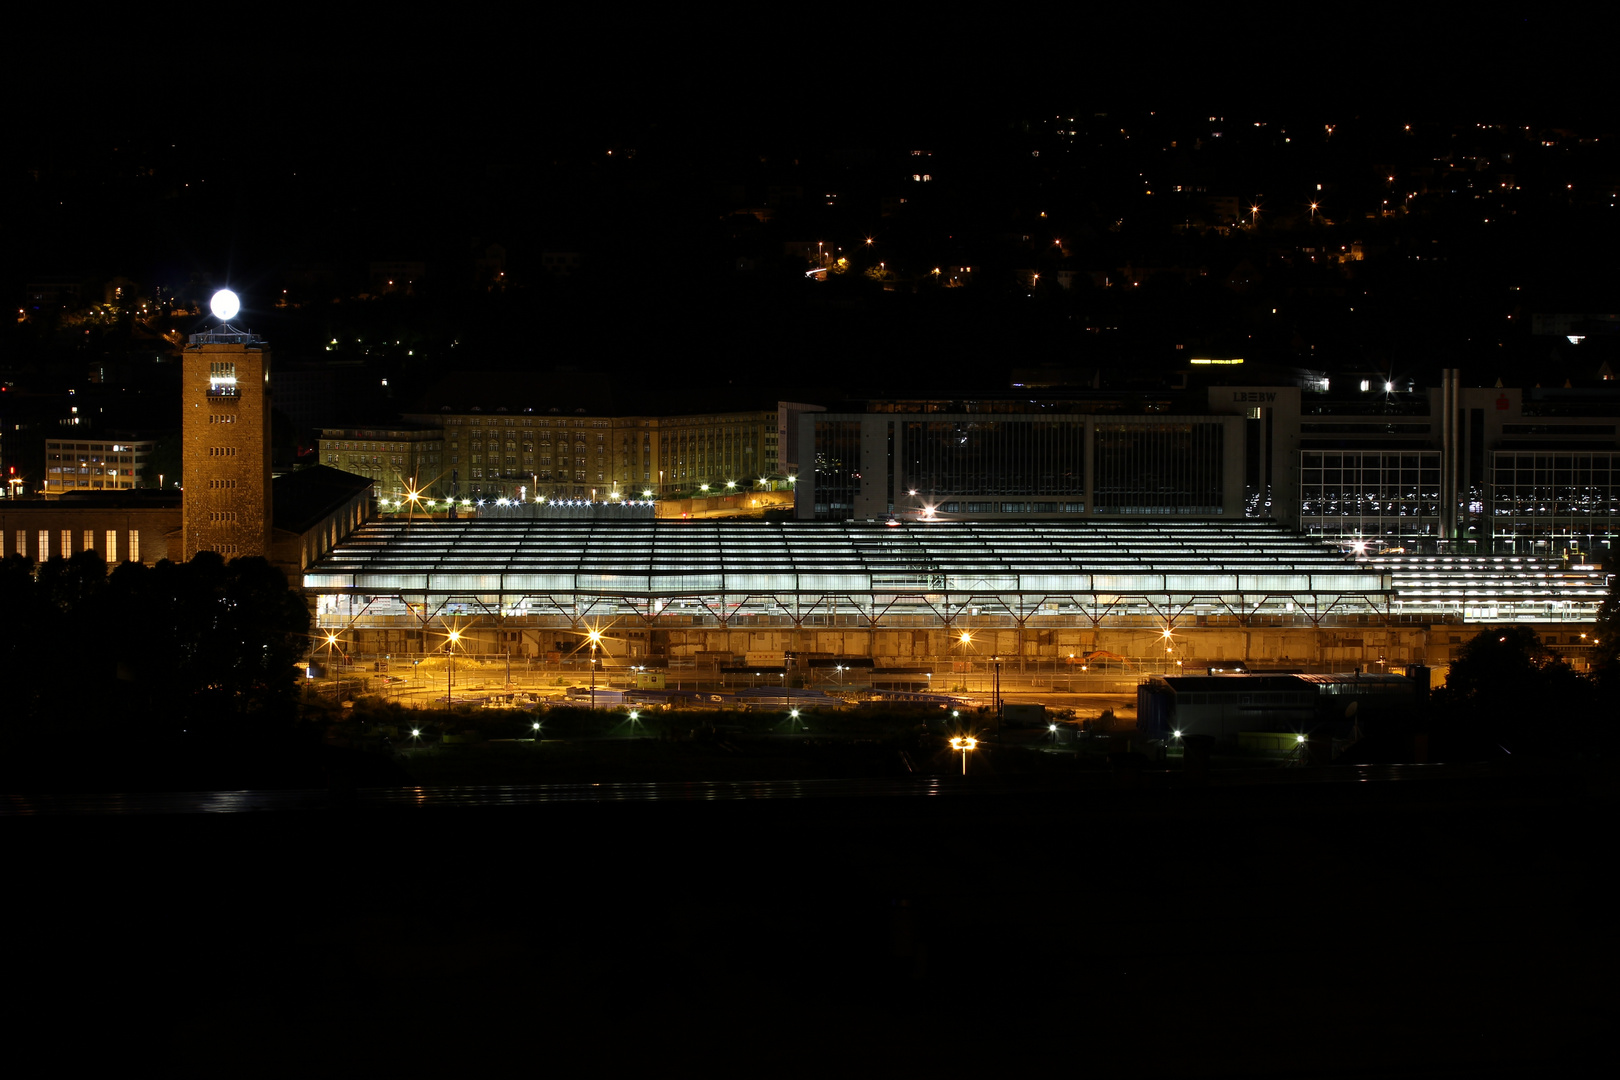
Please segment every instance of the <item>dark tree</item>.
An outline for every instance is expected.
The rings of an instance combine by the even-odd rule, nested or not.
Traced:
[[[1543,752],[1558,749],[1576,735],[1588,719],[1592,705],[1591,684],[1545,647],[1538,634],[1527,625],[1484,630],[1464,646],[1461,655],[1454,659],[1439,703],[1448,728],[1469,740],[1507,753]]]
[[[309,614],[302,596],[263,558],[240,558],[227,563],[211,552],[184,564],[122,564],[110,574],[95,552],[81,552],[68,559],[52,558],[37,569],[20,555],[0,561],[0,600],[8,615],[0,624],[0,663],[27,676],[12,680],[4,712],[7,729],[46,737],[137,732],[154,737],[173,730],[228,730],[252,722],[291,722],[297,691],[296,664],[308,644]]]

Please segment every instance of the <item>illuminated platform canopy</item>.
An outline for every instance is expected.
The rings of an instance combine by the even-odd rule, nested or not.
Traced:
[[[575,521],[505,520],[370,523],[306,572],[304,586],[318,597],[318,621],[324,627],[426,627],[473,620],[509,627],[597,625],[609,621],[647,628],[844,627],[888,628],[1221,625],[1320,625],[1356,618],[1390,618],[1395,598],[1390,570],[1359,563],[1340,550],[1264,522],[1139,521],[946,523]]]

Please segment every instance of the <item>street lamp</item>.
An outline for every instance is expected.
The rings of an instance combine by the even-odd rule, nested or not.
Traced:
[[[972,669],[969,654],[969,648],[972,644],[973,639],[970,631],[964,630],[958,634],[957,642],[962,648],[964,677],[961,684],[971,692],[972,679],[971,681]]]
[[[337,699],[342,700],[342,668],[341,659],[342,655],[339,638],[334,632],[326,632],[325,643],[328,650],[328,663],[336,669],[335,683],[337,691]],[[338,656],[338,661],[332,660],[335,652]]]
[[[601,641],[601,631],[593,630],[587,634],[591,649],[591,656],[590,660],[591,670],[590,706],[594,710],[596,706],[596,650]]]
[[[447,707],[453,706],[453,686],[454,650],[459,641],[461,635],[459,629],[453,629],[448,632],[445,648],[448,657],[447,676]]]
[[[966,776],[967,752],[976,749],[977,741],[974,737],[967,737],[954,737],[949,741],[953,751],[960,751],[962,755],[962,774]]]

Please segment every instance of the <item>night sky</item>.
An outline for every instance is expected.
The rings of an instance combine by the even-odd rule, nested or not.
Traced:
[[[527,25],[391,19],[345,24],[231,14],[227,29],[93,27],[81,38],[41,24],[24,59],[5,74],[16,109],[1,182],[0,282],[14,295],[42,275],[127,276],[141,283],[227,282],[245,297],[244,319],[275,338],[280,356],[312,356],[330,336],[417,337],[423,368],[529,370],[608,364],[651,389],[764,380],[775,393],[909,392],[921,358],[955,391],[1003,386],[1012,361],[1154,364],[1173,338],[1297,360],[1304,341],[1324,364],[1415,364],[1392,351],[1495,363],[1482,331],[1455,327],[1479,284],[1460,275],[1419,289],[1390,281],[1390,294],[1423,297],[1354,330],[1312,322],[1261,344],[1226,298],[1165,296],[1124,312],[1069,298],[1035,304],[1002,288],[949,299],[879,296],[830,305],[781,264],[781,242],[876,235],[912,274],[955,254],[984,263],[993,240],[1025,228],[1037,205],[1055,205],[1081,265],[1211,258],[1168,247],[1122,195],[1121,175],[1139,161],[1102,142],[1077,148],[1060,171],[1036,177],[1025,157],[1050,115],[1173,133],[1210,114],[1297,130],[1339,124],[1339,157],[1377,164],[1390,124],[1509,123],[1609,131],[1611,105],[1585,24],[1530,16],[1304,19],[1204,12],[1158,19],[1031,14],[1015,19],[886,17],[845,23],[810,13],[618,20],[572,17]],[[1564,278],[1563,305],[1609,293],[1587,273],[1591,237],[1607,237],[1608,222],[1540,222],[1494,252]],[[362,289],[368,263],[426,261],[438,278],[412,301],[359,314],[309,308]],[[834,215],[786,214],[756,230],[732,213],[780,184],[812,190],[837,182],[854,208]],[[911,145],[938,153],[945,195],[902,220],[878,214]],[[1258,149],[1232,151],[1220,180],[1245,198],[1301,180]],[[452,272],[493,243],[506,248],[512,289],[503,296],[470,296]],[[565,287],[541,278],[539,253],[554,249],[583,251],[590,273]],[[292,315],[269,308],[282,288],[310,303]],[[425,387],[430,373],[400,368],[394,381]],[[1123,237],[1106,235],[1116,213],[1131,217]],[[1118,331],[1105,343],[1085,330],[1102,324]],[[739,253],[759,264],[739,274]]]

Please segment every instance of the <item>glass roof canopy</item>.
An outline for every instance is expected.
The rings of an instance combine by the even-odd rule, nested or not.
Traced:
[[[1258,613],[1319,622],[1351,613],[1387,615],[1394,595],[1389,571],[1358,564],[1339,550],[1264,522],[1162,521],[929,523],[925,524],[505,520],[370,523],[307,571],[304,586],[318,595],[321,625],[416,625],[473,615],[546,626],[603,617],[638,616],[651,625],[808,625],[933,626],[962,623],[1020,625],[1163,624],[1193,614],[1245,621]]]
[[[1434,613],[1454,615],[1462,622],[1494,622],[1507,620],[1543,622],[1592,621],[1607,592],[1607,574],[1597,567],[1570,567],[1558,558],[1529,556],[1454,555],[1431,556],[1407,555],[1362,555],[1358,562],[1390,575],[1395,597],[1393,610],[1397,613]]]

